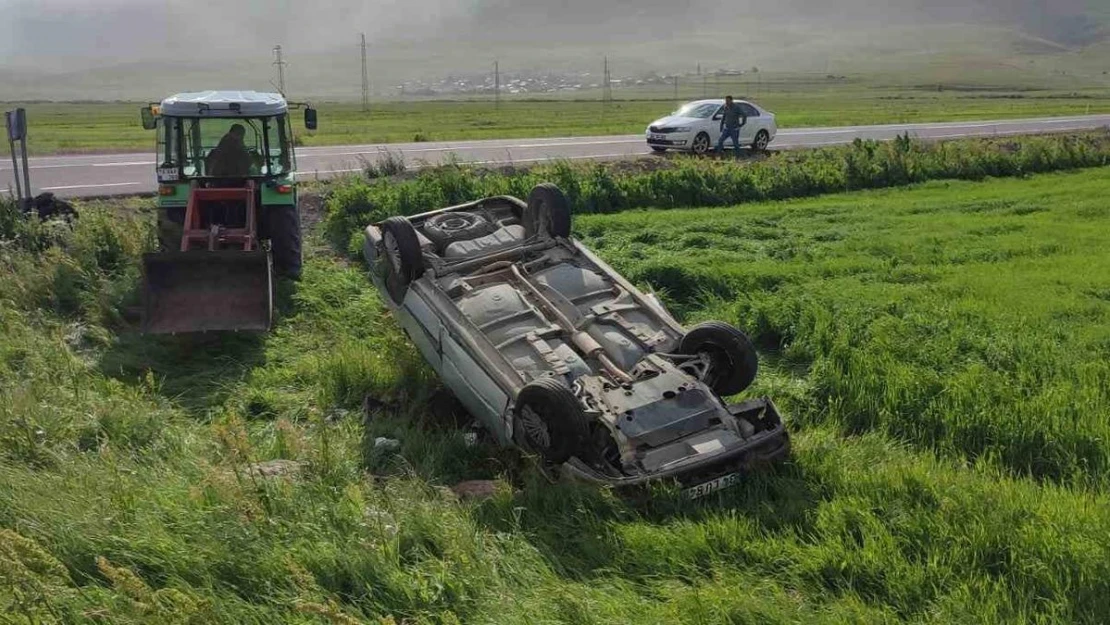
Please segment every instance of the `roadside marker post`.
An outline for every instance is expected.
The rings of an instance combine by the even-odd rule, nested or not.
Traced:
[[[29,177],[27,147],[26,141],[27,135],[26,111],[22,107],[5,113],[5,120],[13,166],[13,175],[16,185],[16,192],[20,207],[25,212],[30,210],[32,192]],[[22,187],[20,183],[20,167],[16,155],[16,142],[20,143],[20,151],[22,163]]]

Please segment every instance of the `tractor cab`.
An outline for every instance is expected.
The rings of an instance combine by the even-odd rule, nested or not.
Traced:
[[[289,108],[304,108],[304,127],[316,129],[316,110],[307,105],[289,105],[280,94],[245,91],[212,91],[178,94],[142,109],[143,128],[156,131],[159,252],[144,257],[144,332],[161,333],[236,330],[268,330],[272,313],[272,268],[280,275],[299,278],[301,263],[300,213],[297,206],[295,142]]]

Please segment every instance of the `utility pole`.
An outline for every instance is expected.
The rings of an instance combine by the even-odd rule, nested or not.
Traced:
[[[679,79],[678,75],[673,76],[674,92],[674,98],[677,102],[679,91]]]
[[[603,87],[603,102],[607,103],[611,102],[612,98],[611,86],[612,84],[607,55],[604,58],[604,65],[603,78],[604,82]]]
[[[361,34],[361,57],[362,79],[362,112],[368,113],[370,109],[370,86],[368,73],[367,54],[365,34]]]
[[[500,109],[500,82],[499,65],[499,61],[495,60],[495,108]]]
[[[273,49],[275,60],[273,64],[278,67],[278,85],[279,93],[284,97],[286,94],[284,69],[287,64],[283,59],[282,46],[277,44]]]

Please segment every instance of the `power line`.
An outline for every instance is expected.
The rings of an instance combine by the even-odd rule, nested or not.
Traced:
[[[366,39],[364,34],[361,34],[361,56],[362,78],[362,111],[365,113],[370,111],[370,86],[368,74]]]
[[[282,45],[277,45],[272,49],[276,59],[273,64],[278,67],[278,86],[279,92],[283,97],[286,95],[285,78],[284,68],[288,64],[283,60]]]

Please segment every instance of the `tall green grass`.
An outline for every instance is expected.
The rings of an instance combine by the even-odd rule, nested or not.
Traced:
[[[1001,140],[962,140],[934,143],[904,138],[888,143],[858,141],[849,146],[779,154],[749,162],[679,158],[661,165],[650,163],[642,168],[608,164],[574,165],[566,162],[506,173],[450,165],[423,171],[409,180],[352,180],[337,187],[328,200],[330,237],[342,247],[358,250],[361,229],[367,224],[395,214],[412,214],[493,195],[508,194],[524,198],[537,182],[552,181],[565,190],[576,213],[607,213],[639,208],[666,208],[733,205],[738,203],[782,199],[853,190],[901,186],[936,179],[981,180],[990,177],[1008,177],[1110,164],[1110,132],[1094,132],[1072,135],[1024,137]]]
[[[596,489],[546,481],[525,458],[483,440],[470,447],[460,429],[438,422],[425,407],[436,382],[387,313],[360,267],[333,256],[312,234],[303,281],[279,286],[276,330],[262,337],[139,337],[129,328],[139,253],[154,244],[146,205],[83,205],[77,224],[24,222],[0,204],[0,550],[0,621],[19,623],[781,623],[1100,623],[1110,609],[1110,502],[1097,471],[1049,454],[1041,473],[1021,463],[1024,436],[1043,430],[1049,449],[1097,437],[1104,394],[1106,219],[1104,170],[983,183],[932,183],[918,189],[701,210],[580,216],[579,235],[640,284],[654,285],[687,321],[719,316],[737,321],[759,340],[764,369],[755,392],[773,395],[791,422],[794,459],[703,503],[684,505],[664,486],[645,504],[630,504]],[[474,478],[498,479],[500,492],[488,502],[458,502],[439,487]],[[264,479],[250,465],[275,459],[295,462],[299,472]],[[932,439],[909,427],[934,414],[955,429]],[[961,442],[976,424],[987,428],[986,453],[972,454]],[[1072,390],[1068,411],[1022,412],[1026,395],[1039,410]],[[396,456],[372,449],[379,435],[402,441]]]
[[[1110,482],[1110,212],[1104,199],[1109,186],[1103,169],[1083,175],[1058,175],[982,186],[964,183],[931,183],[910,194],[888,192],[683,213],[681,217],[660,212],[580,218],[577,225],[585,240],[630,277],[662,290],[679,311],[698,317],[724,317],[737,322],[784,365],[805,373],[808,416],[797,417],[813,425],[833,424],[846,436],[875,430],[920,448],[971,461],[987,460],[1019,475],[1103,488]]]

